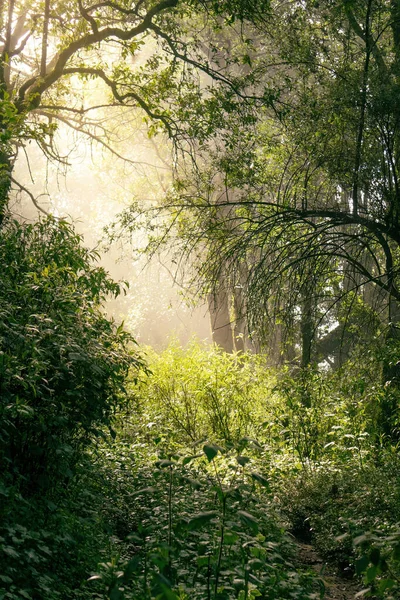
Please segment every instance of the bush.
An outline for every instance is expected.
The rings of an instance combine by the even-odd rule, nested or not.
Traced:
[[[97,436],[104,436],[111,427],[113,414],[125,399],[124,382],[130,368],[135,374],[144,361],[133,350],[133,338],[104,315],[100,306],[107,294],[120,294],[120,286],[111,280],[103,269],[94,265],[97,255],[81,246],[82,240],[67,223],[49,219],[32,225],[23,225],[9,220],[1,230],[0,245],[0,344],[0,597],[5,599],[38,598],[42,600],[83,598],[80,588],[101,556],[100,549],[106,545],[104,526],[97,513],[102,503],[101,494],[91,484],[87,474],[90,465],[84,459],[84,448]]]
[[[185,351],[174,342],[160,355],[149,350],[149,362],[151,374],[135,391],[135,412],[142,413],[141,422],[145,424],[152,423],[147,431],[167,432],[170,440],[173,436],[178,443],[192,443],[198,439],[207,438],[226,443],[234,444],[242,437],[256,434],[256,424],[261,423],[271,396],[271,388],[274,382],[273,374],[267,371],[264,357],[251,355],[229,355],[218,349],[204,346],[193,340]]]
[[[3,229],[0,239],[0,259],[3,266],[0,279],[0,473],[23,480],[25,491],[49,486],[61,477],[69,476],[76,451],[88,441],[99,425],[109,424],[112,413],[120,403],[126,374],[131,365],[139,366],[141,362],[131,351],[132,338],[106,318],[98,306],[108,293],[118,294],[120,289],[101,268],[92,266],[97,254],[82,247],[80,238],[67,223],[50,219],[33,225],[23,226],[11,220]]]

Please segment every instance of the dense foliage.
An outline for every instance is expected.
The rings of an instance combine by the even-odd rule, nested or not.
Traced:
[[[363,578],[366,587],[357,595],[395,599],[400,593],[399,395],[400,391],[400,139],[399,134],[400,0],[283,1],[145,0],[84,4],[80,0],[31,2],[11,0],[0,7],[0,593],[3,599],[189,600],[314,599],[324,597],[324,576],[306,571],[296,555],[302,541],[310,542],[343,573]],[[49,218],[27,226],[8,215],[11,188],[27,195],[43,211],[28,186],[12,177],[16,156],[33,140],[50,160],[66,162],[55,142],[55,121],[63,122],[119,156],[108,117],[116,104],[124,115],[133,109],[140,111],[150,137],[163,132],[173,141],[171,182],[160,203],[139,199],[122,215],[123,230],[147,235],[146,252],[152,256],[168,244],[177,273],[190,291],[207,300],[217,347],[206,349],[194,343],[184,351],[175,343],[159,356],[149,350],[150,373],[135,350],[133,338],[102,313],[106,296],[121,292],[69,224]],[[91,79],[101,83],[104,104],[87,91]]]
[[[2,590],[4,598],[59,597],[56,566],[64,552],[72,552],[78,536],[84,536],[87,525],[78,521],[91,511],[79,493],[73,491],[77,473],[81,473],[82,451],[97,435],[104,435],[111,426],[112,415],[123,401],[125,378],[129,368],[138,368],[142,362],[132,348],[133,338],[103,315],[100,304],[108,294],[119,294],[120,286],[109,279],[104,269],[95,266],[96,254],[81,246],[81,239],[68,224],[50,219],[33,225],[22,225],[10,220],[3,226],[0,241],[0,254],[3,267],[0,279],[0,447],[1,540]],[[68,515],[68,505],[72,503],[76,515]],[[70,495],[64,499],[64,491],[71,488]],[[48,573],[50,563],[54,566],[53,575]],[[61,587],[67,582],[60,575]]]
[[[358,339],[355,329],[371,344],[377,335],[386,340],[398,336],[399,304],[399,132],[398,109],[399,48],[398,3],[387,0],[313,2],[271,2],[261,21],[251,18],[238,29],[212,30],[207,44],[213,65],[219,67],[227,84],[214,95],[194,93],[181,120],[192,125],[193,145],[187,150],[191,160],[178,162],[173,184],[160,204],[146,205],[141,198],[123,215],[122,224],[126,232],[145,226],[148,234],[148,253],[154,253],[167,240],[177,267],[175,276],[187,284],[187,289],[208,301],[215,341],[228,351],[265,348],[275,362],[295,362],[304,366],[325,361],[335,369],[345,362]],[[386,365],[387,380],[398,376]],[[178,101],[186,96],[182,89]]]
[[[266,371],[265,360],[255,356],[230,356],[192,344],[186,353],[174,343],[162,355],[150,358],[151,373],[138,387],[134,385],[131,405],[119,416],[117,441],[113,448],[107,445],[98,456],[97,465],[109,487],[106,510],[114,537],[114,550],[90,581],[111,598],[317,598],[324,593],[324,580],[305,572],[294,556],[300,551],[282,527],[283,523],[298,538],[297,544],[312,541],[321,553],[344,577],[366,575],[363,596],[373,593],[379,597],[396,598],[399,576],[399,536],[396,524],[400,514],[397,448],[382,446],[376,430],[381,390],[371,386],[376,358],[359,368],[353,363],[339,374],[304,373],[302,378]],[[224,404],[232,389],[237,403]]]

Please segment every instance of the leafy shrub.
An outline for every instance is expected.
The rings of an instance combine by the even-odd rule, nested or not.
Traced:
[[[5,599],[38,598],[45,600],[82,597],[81,586],[101,556],[100,548],[105,545],[104,526],[97,514],[103,498],[87,479],[88,466],[82,453],[89,442],[109,429],[114,412],[124,401],[124,384],[129,368],[135,373],[144,362],[132,350],[132,338],[103,314],[101,304],[107,294],[118,294],[121,288],[110,279],[102,268],[94,266],[97,255],[81,246],[81,239],[67,223],[48,219],[32,225],[22,225],[10,220],[3,226],[0,238],[0,259],[3,267],[0,275],[0,597]]]
[[[278,377],[278,383],[274,390],[279,397],[273,406],[274,416],[270,425],[274,433],[275,445],[279,442],[279,436],[284,442],[287,450],[297,456],[302,467],[308,469],[321,462],[334,460],[341,464],[355,460],[362,464],[371,449],[371,440],[375,424],[371,416],[371,406],[377,399],[377,394],[371,392],[361,378],[351,377],[344,370],[338,373],[320,373],[310,367],[295,376],[282,372]]]
[[[141,421],[146,425],[152,423],[148,430],[167,433],[170,440],[174,438],[177,442],[190,443],[202,438],[207,438],[228,443],[234,443],[244,436],[254,435],[256,425],[260,423],[270,399],[273,375],[267,371],[264,357],[249,355],[229,355],[216,348],[210,349],[194,341],[184,350],[173,342],[160,356],[149,350],[149,363],[152,374],[134,391],[135,403],[135,412],[141,413]]]
[[[0,243],[0,257],[3,267],[0,276],[0,473],[7,473],[24,481],[24,490],[49,486],[53,476],[68,476],[74,461],[74,453],[86,442],[100,424],[109,424],[112,413],[120,403],[126,374],[130,366],[141,364],[128,347],[132,341],[129,335],[106,318],[98,306],[108,293],[119,294],[120,287],[109,279],[102,268],[92,266],[97,255],[81,246],[81,239],[67,223],[49,220],[24,227],[13,221],[3,227]]]
[[[293,562],[293,544],[280,526],[266,476],[255,470],[258,454],[263,451],[251,441],[244,440],[237,447],[228,449],[210,442],[202,443],[196,454],[182,452],[172,455],[159,448],[157,459],[131,467],[136,472],[134,487],[129,499],[129,508],[136,521],[126,543],[120,545],[120,551],[101,564],[98,573],[92,576],[93,588],[98,590],[98,596],[122,600],[144,600],[152,598],[175,600],[233,599],[248,600],[260,597],[270,600],[290,598],[304,600],[318,597],[318,585],[312,576],[295,568]],[[114,469],[109,450],[104,462]]]

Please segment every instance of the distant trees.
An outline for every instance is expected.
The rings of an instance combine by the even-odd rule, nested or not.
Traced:
[[[304,366],[318,360],[338,366],[354,342],[386,328],[389,337],[397,336],[400,298],[399,262],[400,230],[399,145],[400,9],[397,1],[381,0],[346,2],[273,3],[263,22],[246,32],[252,40],[245,56],[250,69],[241,80],[245,90],[238,105],[233,90],[218,98],[225,115],[214,140],[198,149],[198,168],[178,180],[164,207],[175,223],[184,221],[186,225],[175,230],[177,254],[182,252],[197,259],[192,284],[198,284],[201,293],[221,294],[221,281],[225,281],[225,295],[231,296],[231,322],[246,316],[248,330],[255,341],[277,349],[277,356],[297,361]],[[238,288],[244,300],[240,305],[234,295]],[[204,114],[214,108],[203,101]]]
[[[75,78],[100,80],[109,92],[110,104],[141,108],[152,134],[164,130],[180,149],[174,187],[162,207],[172,218],[167,226],[179,248],[193,259],[192,283],[207,297],[216,321],[224,306],[225,333],[231,337],[230,322],[237,328],[226,348],[266,345],[275,348],[276,359],[299,360],[303,365],[324,359],[337,366],[351,344],[350,324],[362,331],[362,318],[372,318],[375,324],[389,322],[395,335],[400,296],[398,276],[399,218],[399,9],[396,1],[375,0],[332,3],[229,2],[138,2],[133,6],[117,3],[24,6],[11,0],[2,13],[3,38],[1,79],[2,103],[2,195],[3,213],[11,184],[30,195],[28,187],[12,177],[12,167],[17,151],[33,138],[50,158],[61,158],[53,142],[54,123],[60,119],[108,146],[106,129],[96,121],[96,108],[82,95],[71,96],[69,86]],[[382,317],[375,319],[378,304]],[[188,158],[185,168],[180,158]]]

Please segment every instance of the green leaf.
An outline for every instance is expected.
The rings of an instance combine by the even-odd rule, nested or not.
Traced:
[[[171,587],[171,583],[161,574],[154,574],[154,582],[158,589],[159,588],[163,595],[157,596],[166,600],[179,600],[179,597],[172,591]]]
[[[374,566],[369,567],[366,572],[366,579],[367,583],[370,583],[375,580],[377,574],[377,570],[378,570],[377,566],[373,565]]]
[[[252,472],[251,475],[251,477],[261,485],[270,490],[270,485],[268,480],[262,475],[258,473],[254,472]]]
[[[400,544],[397,544],[394,548],[392,554],[393,560],[398,561],[400,561]]]
[[[250,463],[250,458],[245,456],[240,456],[240,455],[236,457],[236,459],[239,464],[240,465],[244,467],[249,461]]]
[[[128,562],[124,570],[124,581],[127,582],[131,579],[132,575],[137,571],[139,566],[140,566],[140,560],[139,556],[136,556]]]
[[[120,591],[118,587],[114,587],[109,594],[109,599],[112,600],[122,600],[123,598],[123,592]]]
[[[210,521],[218,516],[218,513],[215,511],[207,511],[198,514],[191,518],[187,525],[187,529],[190,531],[198,530],[210,522]]]
[[[232,532],[225,532],[223,543],[226,545],[231,545],[235,543],[239,538],[239,537],[236,533]]]
[[[202,456],[202,454],[195,454],[197,455],[192,455],[184,457],[182,460],[182,464],[184,465],[188,464],[193,461],[193,460]]]
[[[379,564],[380,556],[380,550],[377,548],[373,548],[370,553],[369,557],[372,564],[376,566]]]
[[[354,545],[356,546],[361,544],[369,539],[367,535],[366,534],[362,534],[362,535],[356,537],[353,541]]]
[[[10,546],[5,546],[7,547],[3,547],[3,552],[9,556],[15,558],[20,558],[20,554],[14,550],[15,549]]]
[[[153,493],[157,491],[157,488],[149,486],[149,487],[139,489],[132,493],[132,496],[136,496],[145,493]]]
[[[363,556],[356,560],[355,565],[357,575],[361,575],[367,568],[370,562],[369,557],[367,556]]]
[[[184,479],[191,484],[190,485],[195,489],[201,489],[202,487],[202,483],[199,481],[193,478],[188,477]]]
[[[218,448],[216,445],[212,444],[206,444],[203,446],[203,450],[206,455],[209,462],[210,462],[217,456],[218,452]]]
[[[160,460],[155,462],[156,467],[161,468],[166,468],[170,466],[172,466],[176,464],[175,462],[170,460],[164,459],[165,460]]]
[[[383,595],[383,594],[387,589],[391,589],[395,584],[395,581],[391,579],[384,579],[380,581],[378,589],[379,593],[379,594]]]
[[[256,518],[248,512],[239,510],[237,513],[242,522],[250,528],[254,534],[258,534],[258,522]]]
[[[256,448],[261,449],[263,449],[262,445],[255,439],[247,436],[244,436],[239,442],[239,444],[243,444],[244,445],[249,444],[253,444]]]

